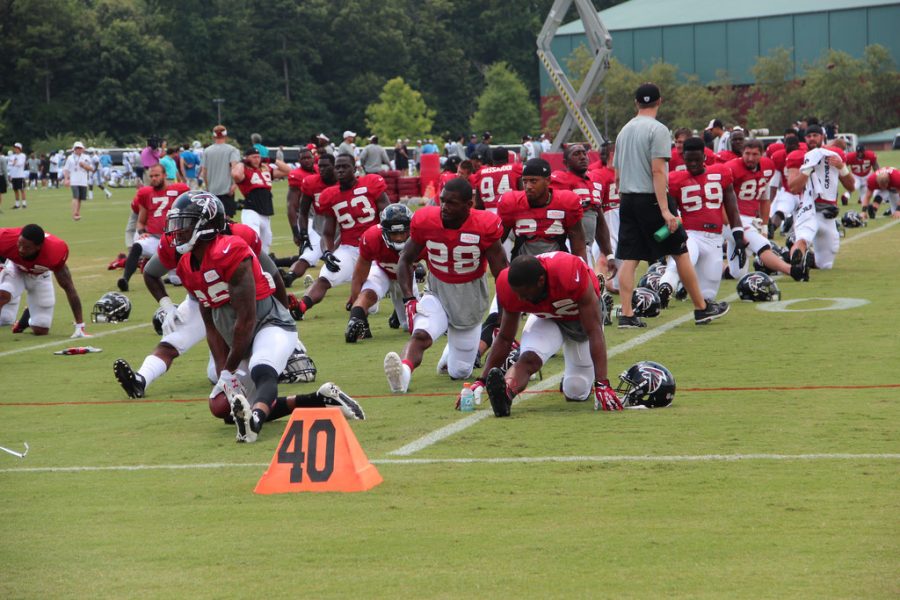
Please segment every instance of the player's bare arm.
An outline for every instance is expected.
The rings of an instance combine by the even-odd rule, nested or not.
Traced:
[[[232,166],[231,170],[232,178],[235,183],[241,183],[245,178],[245,171],[243,162],[235,162]]]
[[[65,293],[76,323],[84,323],[83,317],[82,306],[79,296],[67,265],[63,265],[61,268],[54,272],[54,274],[58,283]]]
[[[506,254],[499,240],[493,243],[485,252],[485,258],[487,259],[488,265],[495,280],[499,275],[501,271],[509,266]],[[414,254],[413,257],[418,256],[418,254]],[[408,243],[407,248],[408,249],[410,245]]]
[[[581,258],[587,263],[587,250],[583,228],[580,222],[575,222],[567,228],[567,232],[572,254]],[[604,220],[601,216],[597,221],[602,221]]]
[[[148,290],[157,302],[168,295],[162,278],[167,271],[160,262],[158,255],[154,254],[147,262],[144,267],[143,274],[143,279]]]
[[[146,234],[146,228],[148,212],[144,206],[140,206],[138,217],[136,224],[136,235],[142,236]]]
[[[653,185],[656,198],[663,218],[670,232],[674,232],[679,227],[679,221],[671,212],[668,207],[667,192],[668,170],[668,162],[663,158],[653,158],[651,166]],[[618,174],[616,181],[618,190]]]
[[[288,307],[289,302],[284,281],[275,264],[269,256],[263,253],[257,257],[259,261],[262,270],[271,276],[275,285],[274,296],[283,306]]]
[[[251,258],[245,258],[235,271],[229,283],[230,303],[236,315],[232,345],[225,361],[224,368],[232,373],[236,371],[241,361],[248,351],[256,324],[256,286],[252,271],[252,262]]]
[[[224,339],[214,325],[210,308],[200,304],[199,307],[206,331],[208,344],[213,360],[217,374],[221,372],[224,366],[228,352],[228,346]]]
[[[385,191],[379,196],[376,201],[377,210],[376,214],[380,217],[381,212],[391,203]]]
[[[358,297],[362,287],[365,282],[372,264],[371,261],[360,256],[358,259],[354,269],[351,282],[351,289],[349,301],[351,305],[355,302]]]
[[[608,380],[607,365],[607,352],[602,325],[602,314],[600,306],[600,301],[592,286],[588,285],[585,292],[578,301],[579,318],[583,328],[588,337],[588,342],[594,368],[596,380]]]
[[[518,330],[521,317],[521,313],[513,312],[502,309],[500,323],[497,335],[492,344],[482,372],[481,379],[483,380],[491,369],[502,366],[510,352]]]
[[[835,155],[827,158],[828,163],[839,171],[839,179],[844,187],[849,192],[855,191],[855,179],[851,171],[846,166],[840,156]]]
[[[286,205],[287,219],[292,232],[293,232],[294,242],[297,246],[301,245],[302,241],[298,239],[298,219],[302,193],[296,187],[289,187],[286,198]],[[304,221],[304,230],[305,226],[306,221]]]
[[[787,170],[788,186],[792,194],[798,195],[802,193],[808,181],[809,177],[808,175],[803,173],[797,168],[790,168]]]
[[[397,279],[403,298],[409,298],[414,296],[413,287],[413,270],[417,258],[421,253],[424,247],[414,240],[410,238],[399,256],[397,270]]]
[[[276,159],[273,164],[274,164],[273,173],[272,172],[273,178],[286,178],[290,174],[291,168],[284,161]]]

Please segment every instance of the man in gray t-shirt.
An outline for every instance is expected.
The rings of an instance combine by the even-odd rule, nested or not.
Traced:
[[[215,143],[207,148],[203,153],[201,161],[201,177],[210,193],[214,194],[223,202],[227,216],[234,217],[236,210],[236,204],[234,198],[234,183],[231,172],[232,167],[241,160],[240,151],[228,143],[227,131],[223,125],[217,125],[213,131]]]
[[[675,261],[679,276],[695,307],[695,324],[704,324],[725,314],[729,310],[726,303],[708,302],[703,298],[688,249],[686,233],[675,213],[675,204],[667,194],[668,161],[671,157],[671,139],[667,128],[656,119],[661,101],[660,89],[654,83],[644,83],[635,92],[637,115],[623,127],[616,140],[613,162],[616,172],[616,184],[620,194],[620,213],[619,234],[616,256],[622,262],[618,272],[622,307],[618,323],[619,329],[640,328],[647,326],[634,312],[632,301],[636,268],[641,261],[653,262],[666,255],[671,255]],[[660,290],[664,306],[672,290]]]

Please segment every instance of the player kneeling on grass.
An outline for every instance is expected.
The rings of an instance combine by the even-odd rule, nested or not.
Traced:
[[[601,289],[596,275],[580,258],[563,252],[551,252],[534,257],[522,256],[515,258],[509,267],[501,272],[496,283],[498,301],[502,309],[499,332],[488,357],[482,377],[477,379],[473,388],[478,403],[485,388],[496,417],[509,417],[513,398],[524,389],[531,375],[536,373],[562,346],[565,364],[561,390],[568,401],[582,402],[593,396],[595,410],[622,410],[622,404],[609,383],[607,373],[607,352],[602,324]],[[523,313],[529,313],[522,335],[519,359],[505,373],[501,368],[509,353]]]
[[[209,396],[214,399],[224,392],[237,428],[237,442],[255,442],[266,420],[286,415],[293,409],[284,398],[278,398],[278,376],[284,370],[296,344],[296,328],[287,308],[274,297],[275,285],[271,276],[263,271],[258,260],[244,240],[236,236],[220,235],[224,219],[216,198],[208,193],[177,200],[168,216],[168,231],[173,234],[181,257],[176,270],[186,289],[197,299],[206,330],[208,343],[220,377]],[[294,397],[293,404],[298,407],[336,405],[357,418],[365,417],[356,403],[332,384],[326,384],[315,394]],[[252,409],[244,386],[252,384],[255,392]]]
[[[391,204],[381,212],[381,225],[373,225],[363,235],[360,242],[360,255],[355,267],[351,284],[351,294],[349,302],[351,315],[345,331],[345,339],[347,343],[354,343],[358,340],[372,337],[368,321],[368,311],[390,292],[396,314],[401,328],[408,332],[407,318],[397,278],[397,270],[400,252],[404,249],[410,236],[410,225],[413,213],[403,204]],[[418,291],[414,285],[413,291],[418,298]]]

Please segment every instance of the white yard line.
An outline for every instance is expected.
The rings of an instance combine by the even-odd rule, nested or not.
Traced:
[[[559,456],[527,457],[395,459],[375,459],[370,461],[376,465],[421,465],[444,464],[523,464],[546,463],[602,463],[717,462],[782,461],[877,460],[899,460],[900,453],[828,453],[786,454],[760,453],[754,454],[651,455]],[[266,468],[270,463],[218,463],[93,466],[43,467],[6,468],[0,470],[2,474],[25,473],[63,473],[121,471],[127,472],[140,471],[157,471],[221,469],[234,468]]]
[[[7,356],[35,350],[63,345],[76,346],[91,345],[95,339],[126,332],[149,326],[151,323],[145,323],[128,326],[111,331],[107,331],[95,334],[90,337],[71,339],[69,338],[21,348],[0,352],[0,358]]]

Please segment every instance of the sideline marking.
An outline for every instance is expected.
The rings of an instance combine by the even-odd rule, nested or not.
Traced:
[[[845,460],[900,460],[900,454],[892,453],[864,453],[766,454],[748,454],[660,455],[557,456],[527,457],[463,458],[419,458],[397,459],[371,459],[372,464],[385,465],[475,464],[504,464],[563,463],[678,462],[729,462],[752,461],[796,461]],[[119,471],[188,470],[229,468],[266,468],[270,463],[218,463],[93,466],[12,468],[0,469],[0,473],[65,473]]]
[[[855,298],[837,298],[809,297],[771,302],[757,303],[756,308],[761,311],[768,312],[791,313],[828,311],[837,310],[844,310],[856,308],[867,305],[871,302],[867,299]],[[814,302],[821,301],[830,302],[830,305],[817,308],[790,308],[795,304],[805,302]]]
[[[151,325],[151,323],[145,323],[128,326],[120,329],[93,334],[89,337],[81,338],[67,338],[51,342],[0,352],[0,357],[3,357],[33,350],[52,347],[65,344],[69,344],[90,343],[92,340],[103,337],[133,330]]]

